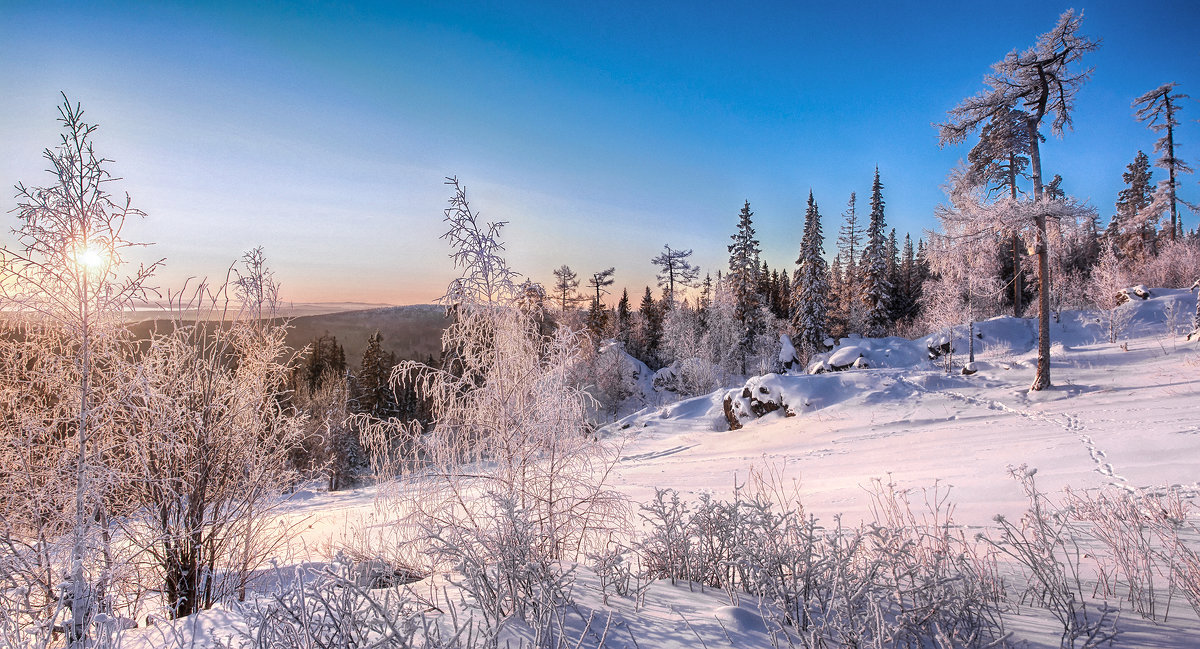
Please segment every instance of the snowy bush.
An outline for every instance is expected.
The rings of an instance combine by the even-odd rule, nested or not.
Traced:
[[[831,530],[819,527],[815,518],[806,517],[795,489],[784,488],[777,476],[759,473],[749,486],[739,487],[730,502],[705,496],[692,505],[683,503],[676,492],[659,489],[653,502],[643,506],[643,518],[651,528],[638,547],[649,575],[724,589],[734,604],[743,593],[761,598],[766,622],[792,646],[903,646],[990,647],[1003,640],[999,605],[1003,594],[992,559],[956,529],[944,488],[926,491],[926,512],[914,513],[906,493],[876,481],[873,491],[875,521],[853,529],[838,524]]]

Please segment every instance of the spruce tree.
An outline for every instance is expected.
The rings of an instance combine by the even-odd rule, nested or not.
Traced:
[[[1145,153],[1139,150],[1133,162],[1129,164],[1122,177],[1127,186],[1119,192],[1115,206],[1116,212],[1110,225],[1114,238],[1113,242],[1124,257],[1140,257],[1143,253],[1152,254],[1154,250],[1154,227],[1146,212],[1153,199],[1149,158]]]
[[[885,233],[884,201],[882,197],[882,187],[878,167],[876,167],[870,202],[870,218],[866,233],[867,239],[862,261],[863,284],[861,298],[866,310],[864,328],[864,334],[873,337],[880,337],[886,334],[891,323],[890,314],[892,287],[889,280],[887,239]]]
[[[644,346],[642,361],[654,370],[661,366],[660,360],[660,348],[662,340],[664,316],[663,309],[655,302],[650,287],[646,286],[639,311],[641,318],[642,329],[641,336]]]
[[[900,261],[899,256],[900,252],[895,228],[891,228],[888,237],[886,247],[887,276],[889,282],[893,287],[891,299],[889,306],[889,327],[901,318],[902,303],[903,299],[899,265]]]
[[[898,293],[901,297],[898,312],[899,319],[912,321],[917,315],[921,296],[920,289],[918,264],[914,247],[910,235],[906,233],[899,272],[900,286]]]
[[[797,262],[798,267],[793,277],[792,293],[794,309],[791,315],[791,327],[793,334],[793,342],[802,358],[806,359],[823,349],[827,330],[826,317],[826,300],[829,287],[828,272],[822,253],[824,241],[818,208],[810,190],[805,217],[805,223],[800,252]]]
[[[385,418],[395,414],[396,399],[389,382],[393,364],[392,359],[382,348],[382,335],[377,329],[369,338],[363,353],[360,369],[355,379],[357,408],[357,412],[368,414],[377,418]]]
[[[756,238],[752,220],[752,214],[748,199],[739,213],[739,219],[736,233],[730,237],[734,242],[727,247],[730,254],[728,282],[734,299],[735,316],[744,328],[739,344],[740,373],[745,374],[746,368],[746,357],[753,347],[754,339],[761,327],[758,314],[761,303],[758,291],[759,262],[760,254],[759,242]]]
[[[617,306],[617,340],[628,346],[632,327],[632,313],[627,289],[623,289],[622,296]]]

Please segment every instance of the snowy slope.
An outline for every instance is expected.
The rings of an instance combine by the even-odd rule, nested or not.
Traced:
[[[1039,485],[1051,494],[1064,487],[1181,485],[1194,501],[1200,490],[1200,344],[1180,337],[1195,306],[1195,296],[1185,291],[1155,291],[1151,300],[1131,302],[1129,335],[1111,345],[1095,314],[1068,312],[1053,326],[1053,390],[1028,392],[1036,367],[1034,322],[1001,317],[977,324],[977,375],[963,376],[928,358],[928,348],[941,333],[911,342],[900,338],[844,340],[825,356],[862,356],[869,369],[767,377],[755,383],[787,394],[796,416],[777,411],[730,432],[722,409],[726,390],[629,415],[601,431],[607,441],[623,444],[615,482],[634,502],[648,502],[657,488],[672,488],[690,496],[706,492],[727,496],[753,466],[772,466],[798,481],[806,512],[827,523],[838,513],[850,524],[870,517],[867,487],[873,478],[888,478],[907,489],[950,484],[956,522],[972,529],[994,528],[993,516],[1019,517],[1027,502],[1008,472],[1008,465],[1036,466]],[[652,586],[641,609],[618,597],[603,603],[595,575],[581,567],[576,573],[567,625],[586,636],[583,646],[640,647],[771,647],[753,598],[743,597],[735,607],[721,591],[659,582]],[[287,505],[287,516],[307,528],[286,561],[321,561],[350,536],[385,525],[386,511],[373,506],[373,489],[347,493],[307,493]],[[126,646],[142,648],[210,643],[212,636],[232,637],[240,618],[227,610],[205,612],[190,624],[199,631],[161,625],[131,633]],[[1170,624],[1157,625],[1123,614],[1119,646],[1191,647],[1200,635],[1200,621],[1179,601]],[[1005,621],[1014,638],[1031,647],[1058,647],[1058,635],[1046,613],[1028,607]],[[513,622],[503,637],[515,642],[532,637],[524,626]],[[1177,331],[1167,332],[1165,315],[1178,312]],[[955,332],[958,359],[965,350],[962,330]]]
[[[752,464],[786,465],[786,475],[800,479],[807,509],[825,517],[838,513],[865,517],[867,498],[862,488],[873,478],[890,476],[901,484],[920,488],[937,482],[952,485],[960,522],[986,526],[997,513],[1012,514],[1023,509],[1022,493],[1006,472],[1008,464],[1037,466],[1043,486],[1052,491],[1068,484],[1082,488],[1106,484],[1148,486],[1173,483],[1200,490],[1200,356],[1196,343],[1166,333],[1163,310],[1177,300],[1181,333],[1195,304],[1194,293],[1158,289],[1152,299],[1123,306],[1134,311],[1126,347],[1109,343],[1094,314],[1067,311],[1053,327],[1052,390],[1029,393],[1036,364],[1036,322],[1004,316],[976,324],[977,375],[947,374],[940,360],[930,362],[926,349],[938,334],[919,339],[844,339],[826,358],[850,347],[862,352],[871,369],[766,379],[774,388],[789,392],[797,405],[795,418],[777,412],[729,432],[722,409],[723,392],[643,412],[618,422],[630,439],[619,471],[623,490],[643,501],[659,486],[694,494],[707,489],[726,494]],[[965,328],[956,333],[957,358],[965,359]]]

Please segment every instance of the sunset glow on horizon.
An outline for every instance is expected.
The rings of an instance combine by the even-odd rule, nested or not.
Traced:
[[[108,187],[148,215],[127,226],[126,237],[155,244],[128,257],[134,263],[166,258],[154,282],[173,289],[192,277],[219,277],[244,251],[262,245],[289,302],[429,303],[440,297],[454,272],[442,235],[447,175],[460,178],[483,219],[510,222],[503,232],[511,267],[549,287],[553,269],[567,263],[581,276],[615,265],[612,305],[625,287],[635,299],[656,282],[650,259],[664,247],[693,250],[702,275],[725,269],[738,210],[748,198],[769,266],[793,269],[808,191],[815,193],[830,249],[851,191],[862,201],[879,166],[890,227],[917,238],[930,227],[948,173],[971,145],[940,149],[934,127],[961,98],[978,92],[986,67],[1012,50],[1027,48],[1068,6],[1026,1],[995,17],[951,2],[914,7],[892,2],[852,9],[772,2],[751,7],[678,3],[571,5],[455,3],[253,5],[113,2],[93,4],[9,2],[0,20],[0,183],[48,184],[41,152],[59,140],[55,109],[62,91],[97,125],[96,146],[120,180]],[[1200,98],[1199,8],[1190,2],[1137,5],[1113,1],[1082,5],[1085,32],[1104,41],[1088,62],[1096,70],[1079,97],[1073,130],[1042,145],[1047,175],[1062,174],[1065,191],[1095,206],[1106,224],[1122,182],[1120,173],[1140,149],[1151,154],[1157,136],[1132,117],[1132,99],[1169,80]],[[1200,106],[1191,100],[1181,116],[1180,153],[1195,167],[1200,149]],[[1200,196],[1194,177],[1182,178],[1181,196],[1195,202]],[[1184,227],[1197,227],[1196,214],[1184,211]]]

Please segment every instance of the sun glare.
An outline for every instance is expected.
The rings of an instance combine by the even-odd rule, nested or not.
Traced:
[[[89,247],[77,252],[75,256],[75,263],[89,271],[93,271],[101,269],[107,262],[107,256],[101,251],[93,247]]]

